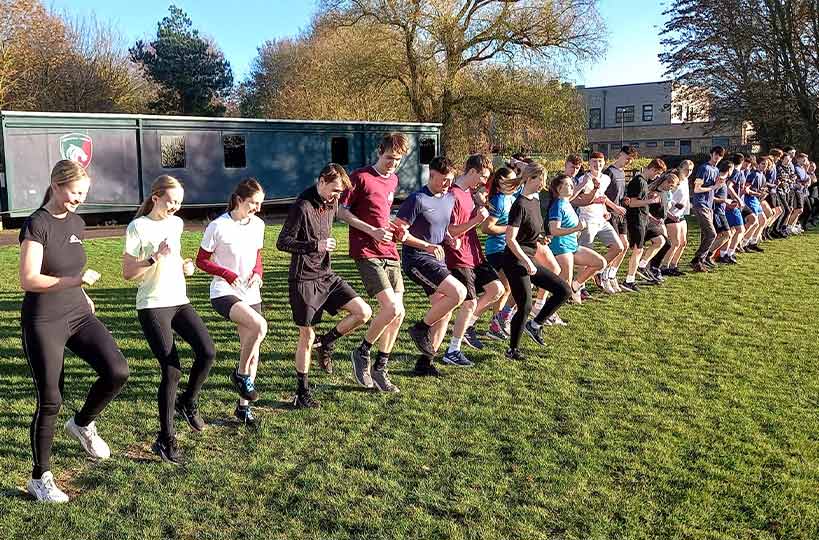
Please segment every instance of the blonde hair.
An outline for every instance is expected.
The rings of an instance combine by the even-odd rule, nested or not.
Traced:
[[[155,204],[153,198],[154,196],[163,197],[168,190],[178,188],[184,189],[183,184],[177,179],[168,175],[161,175],[153,181],[151,188],[151,193],[142,203],[136,213],[135,218],[137,218],[149,214],[152,210]]]
[[[540,176],[541,180],[545,179],[547,173],[543,166],[539,164],[535,163],[529,163],[522,169],[521,174],[521,178],[523,179],[523,183],[527,182],[531,178]]]
[[[678,171],[685,176],[690,176],[693,170],[694,166],[693,161],[685,159],[681,162],[678,167]]]
[[[82,179],[89,178],[88,174],[80,164],[71,160],[60,160],[54,166],[51,172],[50,178],[50,182],[40,206],[43,207],[51,200],[53,190],[53,186],[65,185]]]

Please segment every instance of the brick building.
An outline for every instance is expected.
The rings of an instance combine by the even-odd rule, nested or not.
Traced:
[[[709,118],[705,117],[676,95],[672,81],[593,87],[578,86],[584,97],[587,113],[589,150],[600,151],[612,158],[623,144],[638,146],[641,156],[680,155],[706,153],[713,145],[720,145],[732,150],[749,151],[748,141],[751,130],[748,122],[733,129],[717,128]]]

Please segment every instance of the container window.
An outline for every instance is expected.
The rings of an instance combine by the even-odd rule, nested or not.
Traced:
[[[349,142],[347,137],[333,137],[331,140],[331,161],[340,165],[349,165]]]
[[[186,166],[186,158],[185,135],[160,135],[161,155],[161,167],[167,169],[184,169]]]
[[[436,152],[436,143],[434,139],[429,138],[425,138],[420,140],[419,144],[420,148],[419,153],[419,159],[421,164],[428,164],[432,161],[435,156]]]
[[[246,168],[246,143],[244,135],[223,135],[224,163],[224,168]]]

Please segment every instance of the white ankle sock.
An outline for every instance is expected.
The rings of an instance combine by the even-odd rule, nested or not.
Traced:
[[[448,352],[460,351],[462,340],[462,338],[458,338],[452,337],[450,343],[447,353]]]

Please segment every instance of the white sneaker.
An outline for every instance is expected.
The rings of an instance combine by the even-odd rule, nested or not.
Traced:
[[[27,491],[40,502],[57,503],[64,503],[69,501],[69,497],[61,490],[56,485],[52,473],[47,470],[40,479],[29,479],[27,486]]]
[[[555,313],[550,317],[550,321],[552,325],[561,326],[567,326],[567,323],[561,319],[559,315]]]
[[[616,294],[616,291],[614,290],[612,285],[611,280],[607,279],[602,282],[602,287],[601,287],[604,292],[608,294]]]
[[[110,458],[111,452],[107,443],[98,435],[95,423],[91,422],[87,427],[81,427],[77,425],[73,417],[66,422],[65,427],[69,434],[78,439],[83,448],[89,456],[95,459],[106,459]]]
[[[608,280],[610,286],[615,293],[621,293],[623,292],[616,277],[615,277]]]

